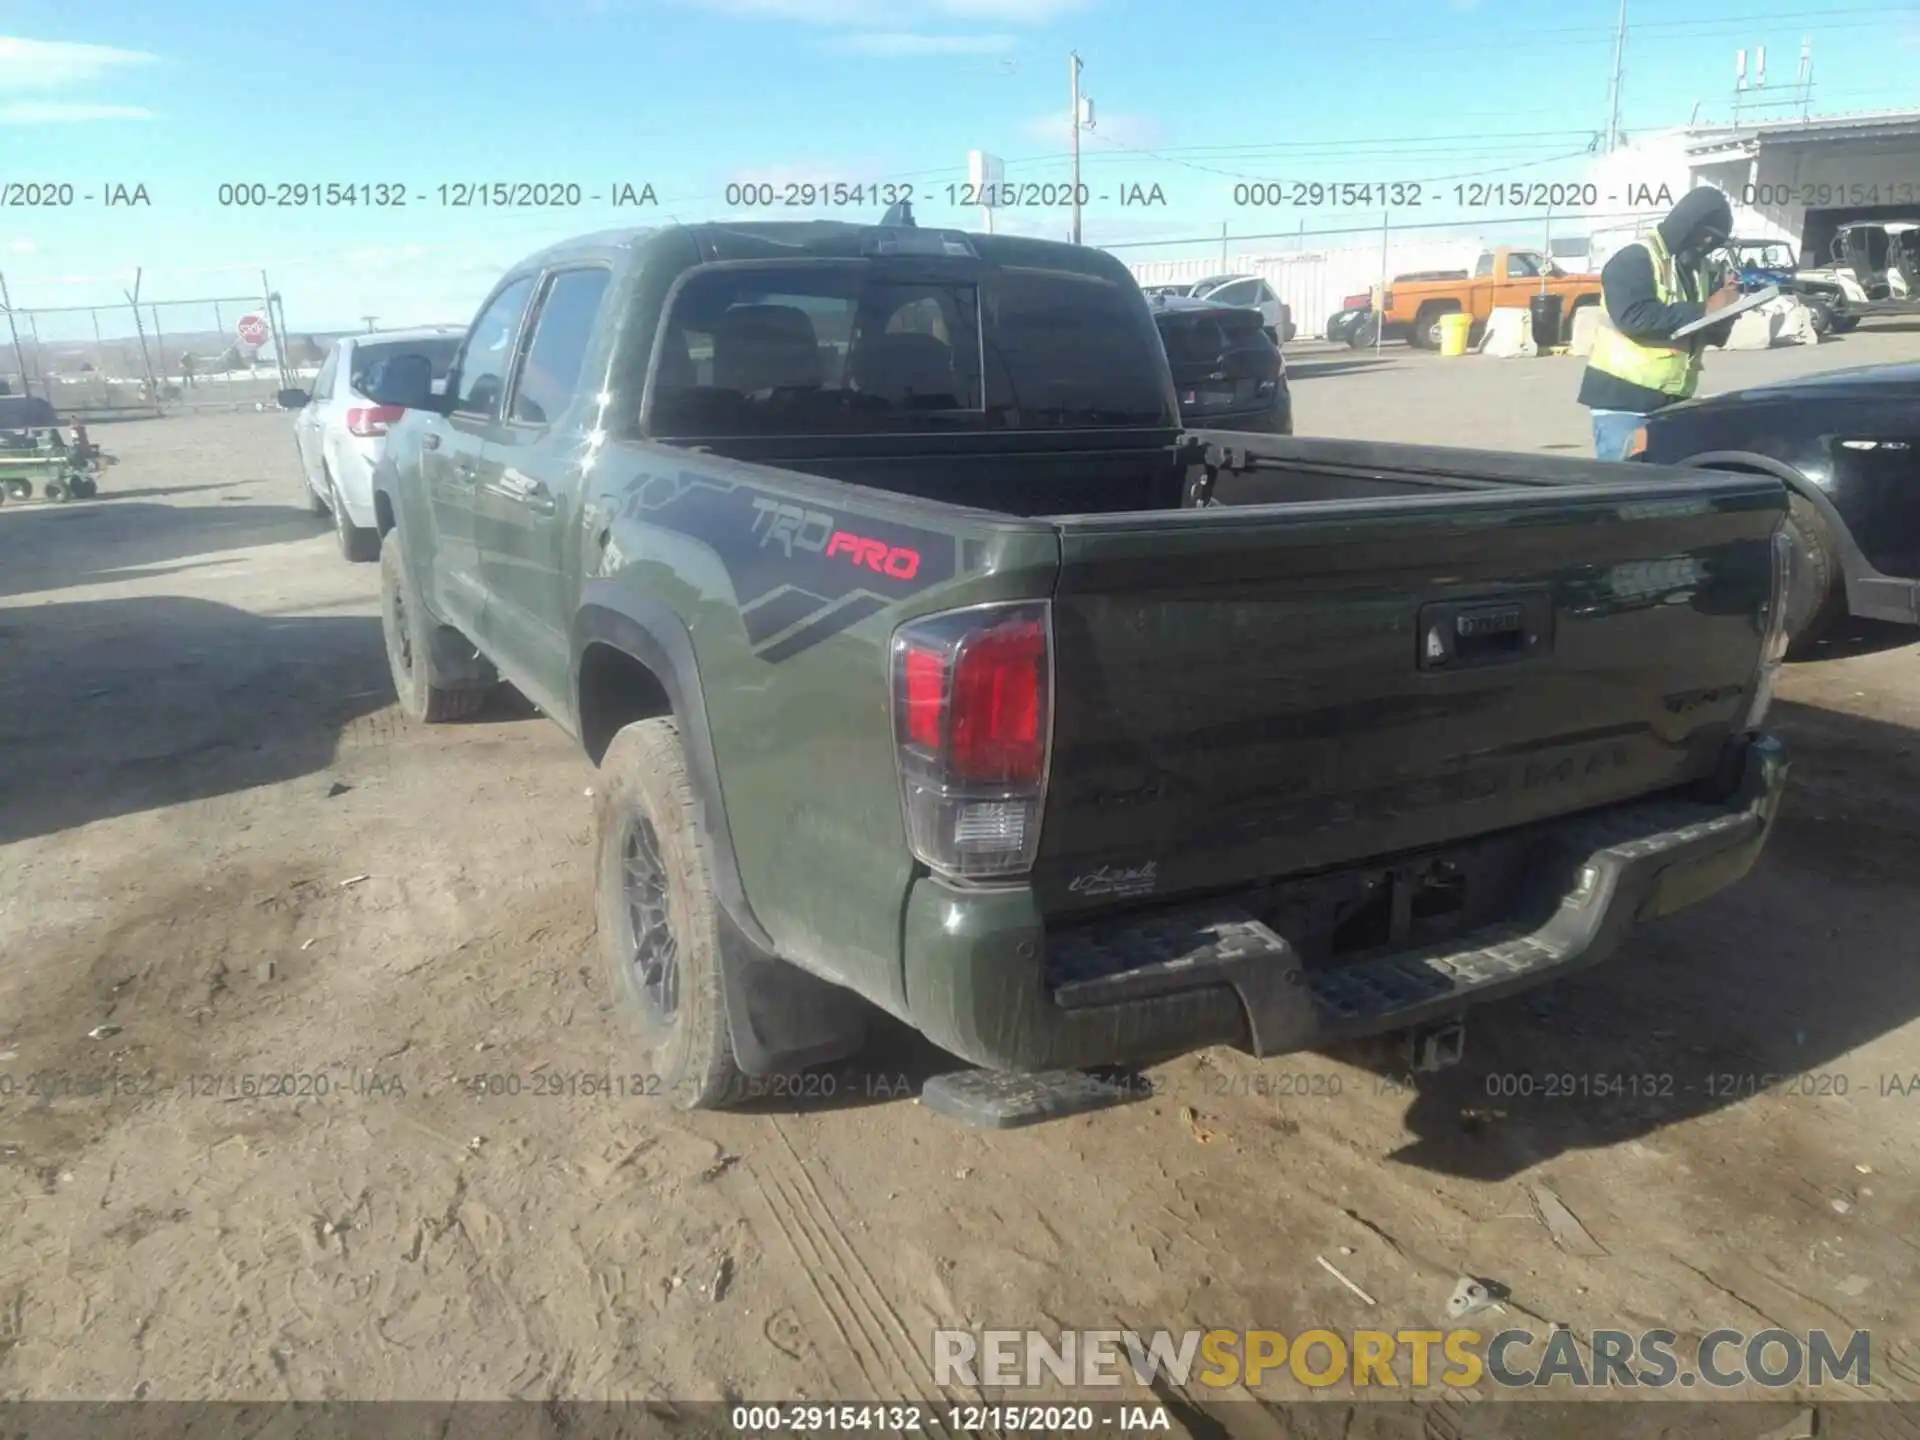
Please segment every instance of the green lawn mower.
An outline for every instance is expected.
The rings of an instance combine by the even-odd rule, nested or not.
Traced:
[[[0,503],[33,499],[36,494],[52,503],[91,498],[98,493],[100,472],[113,462],[89,438],[84,425],[63,426],[49,401],[32,396],[0,396]]]

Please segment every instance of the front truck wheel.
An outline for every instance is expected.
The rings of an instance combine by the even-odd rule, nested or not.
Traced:
[[[448,627],[440,625],[424,606],[407,564],[398,530],[389,531],[381,548],[382,600],[382,625],[390,671],[402,711],[418,723],[434,724],[467,718],[481,708],[491,687],[462,676],[458,683],[449,683],[440,650],[449,643]]]
[[[655,718],[628,724],[615,735],[601,763],[601,780],[596,789],[598,938],[614,998],[645,1049],[661,1094],[680,1110],[721,1108],[741,1095],[740,1072],[732,1041],[723,976],[710,844],[701,822],[679,730],[673,719]]]

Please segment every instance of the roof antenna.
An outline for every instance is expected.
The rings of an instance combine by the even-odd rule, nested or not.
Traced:
[[[880,223],[883,228],[917,228],[913,215],[910,201],[904,199],[895,203],[887,210]]]

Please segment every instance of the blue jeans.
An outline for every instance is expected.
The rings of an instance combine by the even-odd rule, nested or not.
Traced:
[[[1601,460],[1626,461],[1629,446],[1636,432],[1646,419],[1645,415],[1635,412],[1599,409],[1595,408],[1591,412],[1596,458]]]

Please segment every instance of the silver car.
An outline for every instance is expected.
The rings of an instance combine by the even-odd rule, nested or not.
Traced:
[[[379,541],[371,482],[389,427],[405,413],[397,407],[377,405],[369,396],[373,378],[385,362],[401,354],[421,354],[429,360],[436,386],[443,382],[465,331],[456,327],[427,327],[347,336],[335,343],[308,391],[283,391],[281,405],[298,410],[294,426],[307,506],[314,515],[331,514],[342,553],[350,561],[364,562],[378,559]]]

